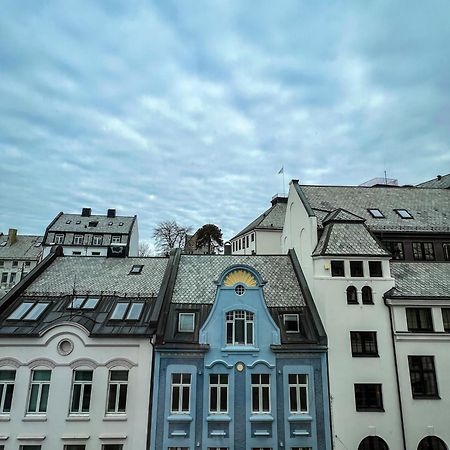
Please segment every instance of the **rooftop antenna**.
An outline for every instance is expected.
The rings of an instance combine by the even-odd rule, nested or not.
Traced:
[[[282,184],[283,182],[282,189],[283,194],[285,197],[285,179],[284,170],[284,166],[283,164],[281,168],[278,173],[278,174],[282,174],[283,175]]]
[[[387,179],[387,172],[388,171],[384,170],[385,184],[386,186],[388,184]]]

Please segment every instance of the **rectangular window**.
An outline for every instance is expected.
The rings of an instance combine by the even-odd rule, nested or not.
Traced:
[[[361,356],[364,357],[378,357],[377,341],[376,332],[364,331],[350,331],[351,338],[351,342],[352,356],[357,357]]]
[[[108,400],[107,409],[107,413],[112,414],[125,414],[126,410],[127,395],[128,379],[128,370],[111,370],[109,373]]]
[[[191,374],[185,373],[172,373],[171,400],[171,414],[188,414],[190,411],[190,402],[191,380]]]
[[[415,332],[433,332],[433,326],[431,308],[406,308],[407,321],[408,331]]]
[[[434,360],[434,356],[408,356],[411,385],[413,398],[439,398],[435,372]]]
[[[74,235],[73,242],[74,245],[82,245],[83,243],[83,237],[85,236],[81,235]]]
[[[47,407],[50,383],[51,375],[51,370],[33,370],[31,374],[31,382],[30,386],[28,408],[27,413],[37,414],[41,414],[46,413]]]
[[[381,211],[379,209],[375,208],[369,208],[368,210],[370,214],[371,214],[373,218],[383,218],[385,217]]]
[[[41,445],[20,445],[20,450],[41,450]]]
[[[291,414],[300,414],[308,412],[308,376],[305,374],[288,374],[289,394],[289,410]]]
[[[382,265],[381,261],[369,261],[369,271],[370,277],[381,277],[383,276],[382,269]]]
[[[90,403],[92,391],[93,370],[75,370],[73,376],[72,396],[70,410],[70,414],[88,414],[90,409]]]
[[[11,407],[14,389],[14,383],[16,374],[16,370],[0,370],[0,414],[9,414],[11,410]]]
[[[193,313],[179,313],[178,318],[178,331],[181,332],[193,332],[195,327],[195,314]]]
[[[15,272],[11,272],[10,275],[10,283],[14,283],[15,282],[16,274]]]
[[[0,260],[0,267],[3,267],[4,265],[4,260]]]
[[[81,251],[74,251],[73,250],[72,255],[77,256],[81,255]]]
[[[28,267],[32,264],[31,263],[30,261],[26,261],[25,264],[26,267]]]
[[[416,260],[435,260],[433,243],[431,242],[413,242],[412,244],[413,254],[413,258]]]
[[[56,234],[55,239],[55,244],[63,244],[64,240],[64,235],[62,234]]]
[[[350,261],[350,271],[351,277],[362,277],[364,276],[363,267],[363,262],[361,261]]]
[[[228,411],[228,374],[210,374],[209,379],[209,412],[212,414],[226,414]]]
[[[405,259],[404,254],[403,242],[399,242],[387,241],[388,242],[384,242],[384,244],[388,251],[391,253],[394,260],[403,260]]]
[[[102,450],[123,450],[123,444],[103,444],[102,446]]]
[[[254,329],[254,314],[248,311],[240,310],[226,312],[226,332],[227,344],[232,345],[254,345],[254,337],[253,333]]]
[[[112,235],[111,242],[112,244],[116,244],[121,243],[121,236],[119,235],[114,235],[113,237]]]
[[[409,212],[408,210],[404,209],[394,209],[395,212],[403,219],[413,219],[413,217]]]
[[[331,271],[332,277],[344,277],[345,275],[344,265],[344,261],[331,261]]]
[[[450,332],[450,308],[442,308],[442,314],[443,324],[445,332]]]
[[[284,314],[283,317],[284,325],[286,333],[299,333],[299,315],[297,314]]]
[[[255,234],[253,232],[251,235],[251,242],[254,242],[255,238]]]
[[[383,407],[382,394],[382,384],[354,384],[356,411],[384,411]]]
[[[442,244],[443,250],[444,258],[446,261],[450,261],[450,243],[444,243]]]
[[[95,309],[100,299],[99,297],[93,297],[87,296],[89,297],[75,297],[72,299],[67,307],[69,309],[82,309],[91,310]]]
[[[262,413],[270,413],[271,408],[270,403],[270,374],[252,374],[251,376],[252,412],[257,414]]]
[[[100,246],[98,245],[102,245],[103,236],[101,235],[94,235],[93,238],[93,245]]]
[[[246,238],[246,246],[248,249],[249,245],[249,235],[247,235]]]
[[[8,272],[3,272],[2,274],[1,283],[7,283],[8,277]]]
[[[12,267],[18,267],[18,261],[12,261]]]

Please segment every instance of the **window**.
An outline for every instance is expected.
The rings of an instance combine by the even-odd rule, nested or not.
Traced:
[[[64,450],[85,450],[86,448],[87,447],[83,444],[74,444],[70,445],[66,445],[64,446]]]
[[[431,312],[431,308],[406,308],[407,321],[408,331],[415,332],[433,332],[433,325]]]
[[[10,283],[14,283],[15,282],[16,274],[15,272],[11,272],[10,275]]]
[[[363,277],[364,275],[363,266],[363,262],[361,261],[350,261],[350,271],[351,277]]]
[[[143,309],[144,303],[140,302],[118,302],[116,305],[110,318],[110,320],[139,320]]]
[[[235,292],[238,296],[242,296],[245,292],[245,289],[243,285],[237,285],[235,288]]]
[[[412,395],[414,399],[427,398],[439,398],[435,372],[434,360],[434,356],[408,356]]]
[[[251,374],[252,400],[252,413],[270,413],[270,374]]]
[[[283,320],[286,333],[297,333],[300,331],[299,328],[299,315],[297,314],[284,314],[283,316]]]
[[[123,226],[125,224],[123,222],[119,222],[119,226]]]
[[[169,447],[168,450],[190,450],[189,447]]]
[[[8,273],[7,272],[3,272],[2,275],[1,282],[3,283],[7,283],[8,275]]]
[[[121,243],[121,236],[119,235],[113,235],[111,239],[111,243],[114,244]]]
[[[248,249],[249,245],[249,235],[247,235],[246,238],[246,246]]]
[[[92,251],[91,254],[93,256],[100,256],[101,254],[100,252],[96,251]]]
[[[226,414],[228,411],[228,374],[210,374],[209,379],[209,412],[213,414],[219,414],[217,413]]]
[[[373,298],[372,289],[368,286],[364,286],[362,289],[361,293],[362,295],[362,303],[365,304],[373,304]]]
[[[389,448],[385,441],[381,438],[377,436],[368,436],[362,440],[358,447],[358,450],[389,450]]]
[[[108,400],[107,407],[107,413],[120,414],[124,414],[126,411],[127,391],[128,383],[128,370],[111,370],[109,373]]]
[[[30,261],[26,261],[25,264],[26,267],[28,267],[32,264],[31,263]]]
[[[251,242],[254,242],[255,238],[255,234],[253,232],[251,235]]]
[[[343,277],[345,276],[344,265],[344,261],[331,261],[331,271],[332,277]]]
[[[18,267],[18,261],[12,261],[12,267]]]
[[[90,227],[97,227],[98,223],[98,221],[90,221],[88,225]]]
[[[130,271],[130,274],[139,274],[141,273],[144,266],[142,265],[133,265]]]
[[[81,251],[74,251],[73,250],[72,255],[77,256],[81,255]]]
[[[355,384],[354,387],[355,395],[356,411],[384,411],[383,407],[382,396],[382,384]]]
[[[34,413],[38,414],[46,413],[47,407],[50,383],[51,375],[51,370],[33,370],[31,376],[31,383],[30,388],[28,408],[27,413]]]
[[[25,315],[22,320],[29,321],[37,320],[47,308],[50,304],[51,303],[36,303],[34,307]]]
[[[20,450],[41,450],[41,445],[21,445],[20,448]]]
[[[93,370],[75,370],[73,375],[72,398],[70,408],[70,414],[88,414],[90,409],[90,402],[91,398],[92,388]]]
[[[364,331],[350,331],[351,342],[352,356],[355,357],[378,357],[377,341],[376,332]]]
[[[0,414],[9,414],[11,410],[11,407],[14,389],[14,383],[16,374],[16,370],[0,370]]]
[[[188,414],[190,410],[190,402],[191,380],[191,374],[181,373],[173,373],[172,377],[171,410],[171,414]]]
[[[435,260],[433,243],[431,242],[413,242],[412,244],[413,254],[413,258],[416,260]]]
[[[78,245],[82,245],[83,243],[83,235],[74,235],[73,242],[73,244]]]
[[[20,305],[16,309],[6,320],[37,320],[47,308],[51,303],[47,303],[29,302],[25,301]]]
[[[254,345],[254,340],[253,332],[254,326],[254,314],[250,312],[242,310],[237,310],[226,313],[226,343],[230,345]]]
[[[78,220],[77,219],[76,224],[81,224],[81,222],[82,221]]]
[[[439,438],[435,436],[428,436],[424,438],[420,441],[420,442],[417,450],[448,450],[448,449],[445,443]]]
[[[308,376],[305,374],[288,374],[289,394],[289,410],[291,414],[299,414],[308,412]]]
[[[93,245],[98,245],[96,246],[102,245],[103,236],[101,235],[94,235],[93,238]]]
[[[102,450],[123,450],[123,444],[103,444],[102,446]]]
[[[391,253],[394,260],[403,260],[405,259],[404,254],[403,242],[395,242],[389,241],[384,243],[388,251]]]
[[[239,246],[239,250],[241,250],[241,241],[239,238],[238,244]]]
[[[374,218],[382,218],[386,217],[384,215],[379,209],[375,208],[369,208],[368,211],[372,216]]]
[[[394,209],[395,212],[403,219],[413,219],[413,216],[407,211],[409,210],[403,209]]]
[[[71,222],[71,220],[66,220],[66,224],[70,224]]]
[[[444,258],[446,261],[450,261],[450,243],[444,243],[442,244],[443,250]]]
[[[181,332],[193,332],[195,327],[195,314],[193,313],[179,313],[178,318],[178,331]]]
[[[4,260],[0,260],[0,267],[3,267],[4,265]]]
[[[442,316],[444,329],[446,332],[450,332],[450,308],[442,308]]]
[[[80,297],[75,297],[70,301],[68,306],[66,307],[69,309],[85,309],[90,310],[95,309],[100,299],[99,297],[93,297],[89,296],[85,297],[84,296]]]
[[[55,239],[55,244],[63,244],[64,240],[64,235],[62,234],[56,234]]]
[[[381,261],[369,261],[369,271],[370,277],[381,277],[383,276],[382,269],[382,265]]]
[[[348,304],[358,304],[357,293],[356,287],[354,286],[349,286],[346,291],[347,301]]]

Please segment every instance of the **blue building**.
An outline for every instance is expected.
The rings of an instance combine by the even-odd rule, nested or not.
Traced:
[[[294,251],[288,255],[252,256],[176,255],[166,301],[157,333],[151,423],[151,448],[157,450],[232,449],[237,450],[252,449],[327,450],[331,448],[328,389],[326,336]]]

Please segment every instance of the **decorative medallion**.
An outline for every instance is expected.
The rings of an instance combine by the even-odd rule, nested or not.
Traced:
[[[244,284],[251,287],[256,287],[257,283],[255,278],[250,272],[240,269],[229,273],[226,277],[224,281],[224,286],[232,286],[238,283]]]
[[[244,370],[245,366],[242,362],[238,362],[235,367],[238,372],[242,372]]]

